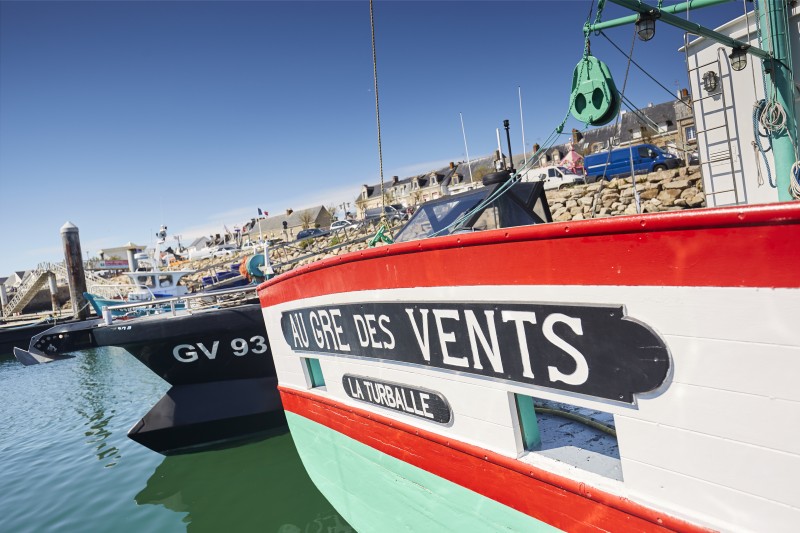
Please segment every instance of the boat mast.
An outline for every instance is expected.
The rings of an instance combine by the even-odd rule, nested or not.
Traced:
[[[671,13],[701,8],[729,2],[733,0],[694,0],[660,8],[648,5],[638,0],[608,0],[613,3],[692,33],[711,39],[735,50],[742,51],[761,59],[765,78],[769,73],[772,83],[767,83],[765,99],[774,101],[782,107],[786,118],[785,127],[777,131],[770,131],[777,179],[778,197],[780,201],[789,201],[793,199],[791,191],[792,179],[792,168],[798,156],[795,150],[797,122],[793,107],[794,95],[794,85],[790,71],[791,53],[787,24],[788,16],[786,0],[763,0],[755,8],[762,30],[759,40],[760,47],[755,47],[676,16]],[[587,31],[597,31],[636,22],[639,15],[633,15],[612,20],[586,25]],[[605,0],[599,0],[598,9],[602,9]]]

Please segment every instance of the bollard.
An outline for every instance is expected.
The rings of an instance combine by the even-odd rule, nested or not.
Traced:
[[[86,284],[78,228],[70,222],[66,222],[60,230],[61,234],[70,293],[73,309],[73,317],[80,320],[86,319],[89,313],[87,302],[84,296],[84,292],[86,292]]]
[[[105,324],[107,325],[111,325],[113,321],[113,317],[111,312],[108,308],[107,306],[103,306],[102,309],[102,316]]]

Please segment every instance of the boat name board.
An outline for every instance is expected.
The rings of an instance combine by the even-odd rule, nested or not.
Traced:
[[[626,316],[622,306],[537,303],[413,302],[372,302],[295,309],[281,313],[281,325],[284,339],[295,352],[312,352],[387,360],[439,368],[578,393],[634,404],[634,394],[651,391],[659,387],[669,375],[670,357],[665,342],[647,325]]]
[[[414,416],[445,424],[450,422],[452,415],[449,404],[441,394],[430,390],[412,387],[395,383],[380,381],[354,375],[344,374],[342,380],[345,392],[351,398]]]
[[[177,361],[183,363],[192,363],[201,359],[200,354],[204,355],[208,360],[214,360],[220,353],[225,359],[231,355],[239,357],[249,354],[261,355],[267,353],[269,347],[264,336],[253,336],[249,340],[242,338],[234,338],[227,342],[220,342],[220,340],[213,340],[210,342],[198,342],[190,344],[186,343],[175,345],[172,350],[172,354]]]

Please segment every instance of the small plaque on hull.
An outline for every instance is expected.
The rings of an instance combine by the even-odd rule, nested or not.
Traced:
[[[395,383],[379,381],[353,375],[345,374],[342,379],[344,390],[349,397],[396,411],[444,424],[449,423],[452,417],[451,410],[445,398],[436,392],[425,389],[415,388]]]

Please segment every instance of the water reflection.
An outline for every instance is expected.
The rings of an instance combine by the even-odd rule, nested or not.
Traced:
[[[98,354],[93,350],[87,350],[80,359],[78,377],[81,402],[75,406],[75,411],[84,419],[86,443],[93,447],[98,460],[105,462],[106,467],[114,467],[121,457],[118,447],[109,445],[107,441],[112,435],[110,424],[117,411],[112,408],[114,401],[111,379],[111,366],[108,358],[112,355],[107,353]]]
[[[102,461],[105,467],[115,467],[122,458],[121,450],[111,443],[120,439],[113,437],[115,431],[119,433],[129,427],[137,420],[136,412],[145,412],[160,390],[168,388],[167,384],[145,369],[137,360],[121,349],[108,347],[95,349],[83,350],[76,359],[76,394],[70,396],[75,410],[83,422],[83,433],[86,438],[85,442],[91,447],[98,460]],[[49,364],[61,364],[57,362]]]
[[[179,513],[186,513],[184,520],[190,532],[247,531],[277,531],[281,533],[344,533],[353,531],[315,487],[305,471],[289,434],[285,434],[237,447],[207,452],[166,457],[148,479],[145,487],[135,497],[136,503],[158,505]]]

